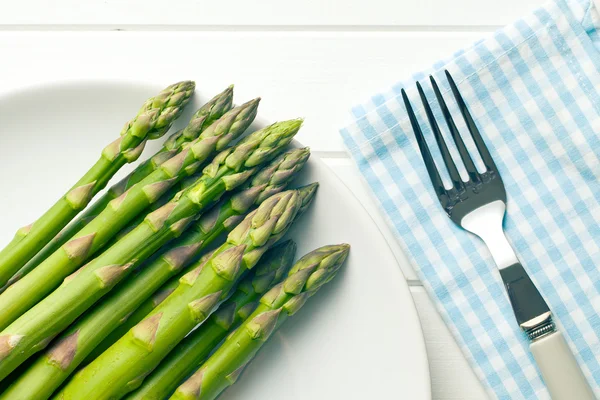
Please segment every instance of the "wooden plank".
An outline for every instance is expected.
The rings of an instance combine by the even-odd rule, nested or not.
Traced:
[[[263,99],[259,115],[268,120],[276,120],[302,116],[307,120],[298,138],[318,151],[344,151],[337,131],[348,121],[350,107],[363,101],[375,93],[461,47],[469,45],[482,36],[482,32],[385,32],[381,33],[367,32],[82,32],[75,34],[67,32],[0,32],[0,89],[7,90],[38,83],[77,79],[115,79],[154,82],[160,85],[183,79],[196,79],[200,93],[211,95],[231,83],[236,83],[236,102],[260,95]]]
[[[453,337],[436,310],[434,305],[423,287],[411,287],[411,289],[423,328],[429,361],[432,384],[432,398],[436,400],[485,400],[488,396],[461,352]]]
[[[353,193],[365,208],[382,233],[389,245],[397,260],[399,265],[403,272],[405,277],[411,285],[419,284],[417,275],[407,259],[391,228],[386,222],[383,216],[376,205],[375,201],[370,194],[368,186],[362,179],[360,173],[351,160],[347,158],[323,158],[323,160],[341,180]]]
[[[232,0],[226,3],[191,0],[166,1],[128,0],[95,0],[82,3],[78,0],[59,0],[50,2],[41,0],[21,0],[10,3],[10,7],[5,7],[0,15],[0,24],[13,25],[56,25],[63,24],[80,26],[89,24],[119,27],[139,25],[240,26],[389,26],[476,26],[503,25],[521,16],[533,7],[541,4],[541,0],[516,0],[494,1],[465,0],[445,1],[434,0],[404,1],[373,0],[369,1],[355,0],[308,0],[302,1],[280,0],[263,0],[259,2]]]

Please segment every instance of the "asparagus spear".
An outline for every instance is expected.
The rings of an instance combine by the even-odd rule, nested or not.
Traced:
[[[134,185],[149,175],[163,163],[175,155],[181,150],[183,145],[196,139],[198,135],[232,108],[233,86],[229,87],[211,99],[198,110],[191,119],[192,123],[187,127],[171,135],[160,150],[150,158],[139,165],[129,175],[113,186],[101,197],[86,209],[81,215],[65,228],[8,281],[6,286],[10,285],[28,273],[47,258],[104,210],[110,201],[118,197]]]
[[[277,285],[261,298],[259,306],[242,324],[189,379],[179,386],[171,398],[173,400],[213,400],[224,390],[236,382],[245,367],[269,338],[275,329],[286,321],[288,317],[296,313],[317,290],[334,277],[348,255],[349,245],[343,244],[322,247],[306,255],[295,264],[285,281]]]
[[[165,162],[157,169],[110,203],[93,221],[89,223],[53,254],[27,275],[9,287],[0,297],[0,329],[4,329],[32,306],[58,286],[63,279],[88,259],[133,218],[155,201],[180,179],[193,173],[217,150],[221,150],[233,140],[243,133],[255,117],[259,99],[247,103],[230,111],[207,129],[195,140],[191,142],[179,153]],[[196,120],[192,120],[187,128],[196,127]]]
[[[89,203],[92,197],[102,189],[118,169],[127,163],[135,161],[141,153],[147,139],[159,138],[169,129],[173,121],[177,118],[188,101],[195,88],[194,82],[186,81],[169,86],[156,96],[146,101],[136,117],[125,125],[119,138],[104,149],[100,158],[92,168],[60,199],[34,223],[18,230],[14,238],[0,253],[0,286],[4,286],[14,273],[22,267]]]
[[[228,236],[226,243],[219,247],[205,264],[199,266],[181,278],[180,286],[144,319],[94,361],[74,375],[59,394],[64,399],[96,399],[119,398],[138,387],[144,379],[175,346],[197,325],[204,321],[227,295],[242,274],[254,267],[265,252],[284,235],[294,218],[300,206],[299,196],[296,190],[276,194],[263,202],[258,209],[249,214]]]
[[[178,344],[151,374],[139,389],[129,395],[127,399],[161,400],[169,397],[181,382],[196,370],[201,363],[222,340],[246,318],[250,315],[256,306],[260,296],[281,280],[292,266],[297,246],[291,241],[287,241],[268,251],[256,268],[256,272],[245,277],[238,286],[235,293],[206,321]]]
[[[75,273],[60,287],[20,317],[0,333],[0,379],[2,379],[32,354],[44,348],[51,339],[59,333],[131,271],[132,267],[143,261],[169,240],[180,235],[195,218],[198,213],[215,203],[224,193],[242,185],[262,164],[271,159],[286,145],[291,141],[301,124],[298,119],[274,124],[249,136],[234,147],[221,152],[204,170],[204,174],[196,183],[163,207],[147,215],[143,223],[106,251]]]
[[[175,248],[185,247],[188,262],[194,258],[195,253],[199,253],[228,229],[232,228],[243,218],[249,207],[247,201],[258,195],[255,188],[263,186],[265,181],[278,182],[270,184],[260,193],[253,205],[259,205],[265,198],[283,189],[283,175],[273,173],[275,164],[281,167],[287,163],[278,164],[285,158],[288,162],[296,157],[301,157],[293,168],[297,170],[304,163],[303,159],[308,156],[308,149],[298,149],[286,153],[273,162],[270,167],[264,168],[254,179],[248,189],[230,200],[224,200],[221,205],[212,209],[209,213],[204,215],[174,246],[168,246]],[[149,313],[177,287],[180,276],[188,272],[192,267],[182,269],[182,271],[158,288],[150,283],[144,283],[144,290],[135,287],[134,283],[126,283],[126,287],[132,287],[131,291],[123,292],[123,296],[129,299],[140,298],[146,298],[131,314],[132,309],[128,309],[129,316],[115,329],[107,335],[84,360],[84,365],[90,362],[97,357],[120,338],[131,328],[139,322]],[[298,189],[302,204],[299,215],[310,205],[314,197],[318,184],[314,183]],[[168,260],[158,259],[148,267],[144,267],[145,271],[157,268],[169,268]],[[190,247],[196,249],[198,245],[197,251],[189,251]],[[144,272],[144,276],[148,276],[149,272]],[[100,319],[106,322],[106,317]],[[294,175],[288,175],[290,179]]]
[[[193,260],[228,227],[233,228],[232,224],[254,204],[260,204],[266,195],[282,190],[303,166],[308,158],[308,149],[296,149],[281,155],[260,171],[243,190],[222,201],[220,205],[201,217],[199,221],[172,245],[164,246],[164,250],[152,261],[141,268],[139,274],[127,280],[98,305],[72,325],[13,383],[10,389],[0,395],[0,399],[9,399],[13,398],[39,400],[48,398],[103,339],[144,301],[153,295],[167,279],[181,273],[188,264]],[[174,290],[163,288],[155,296],[164,296]],[[70,354],[67,359],[62,358],[64,354]]]

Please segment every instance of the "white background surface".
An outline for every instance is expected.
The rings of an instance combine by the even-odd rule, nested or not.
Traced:
[[[165,75],[174,79],[195,79],[205,93],[215,93],[230,83],[235,83],[237,100],[262,95],[261,117],[270,121],[304,115],[307,121],[299,139],[325,160],[362,202],[380,226],[401,264],[402,253],[376,209],[355,168],[344,153],[337,131],[348,119],[348,109],[368,96],[510,22],[540,4],[540,0],[369,0],[281,0],[210,2],[195,0],[166,1],[162,0],[58,0],[50,2],[42,0],[2,1],[0,21],[0,84],[4,89],[53,80],[94,78],[89,73],[89,66],[101,67],[107,77],[153,81],[153,71],[169,71]],[[434,399],[484,399],[485,394],[412,270],[405,267],[404,271],[421,318],[429,355]],[[134,71],[124,67],[132,61],[149,65]],[[123,64],[106,62],[106,54],[118,55]]]

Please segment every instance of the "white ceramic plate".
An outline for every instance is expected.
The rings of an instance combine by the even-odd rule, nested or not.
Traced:
[[[237,384],[223,395],[221,399],[273,400],[342,399],[349,400],[430,399],[430,387],[428,366],[420,324],[410,293],[398,265],[382,236],[366,212],[349,191],[322,162],[313,156],[296,184],[318,181],[321,185],[315,203],[288,235],[298,242],[298,256],[325,244],[346,242],[352,245],[351,255],[338,277],[311,299],[301,311],[278,331],[245,372]],[[1,158],[0,207],[3,211],[0,238],[2,245],[10,240],[16,228],[30,223],[60,196],[95,160],[103,146],[114,140],[124,122],[134,114],[143,100],[159,90],[159,86],[110,82],[72,82],[31,88],[0,95],[0,154]],[[185,121],[191,112],[208,94],[200,93],[180,120]],[[146,151],[146,156],[161,145],[155,140]]]

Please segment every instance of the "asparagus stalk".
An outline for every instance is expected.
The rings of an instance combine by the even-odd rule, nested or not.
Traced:
[[[260,171],[245,188],[232,196],[203,216],[172,245],[166,245],[160,254],[147,264],[141,267],[139,274],[125,281],[120,287],[71,326],[13,383],[9,390],[0,395],[0,399],[9,399],[13,398],[37,400],[47,399],[90,354],[111,331],[125,320],[143,302],[152,296],[163,298],[174,289],[159,289],[164,282],[175,275],[181,275],[181,271],[192,261],[223,232],[229,228],[255,204],[259,204],[264,200],[264,196],[282,190],[304,165],[309,155],[308,149],[296,149],[281,155]],[[63,354],[69,354],[68,360],[63,358]]]
[[[163,207],[147,215],[144,221],[117,243],[75,273],[56,290],[20,317],[0,333],[0,379],[2,379],[32,354],[44,348],[50,340],[64,329],[123,278],[138,264],[171,239],[180,235],[195,218],[198,213],[214,204],[224,193],[242,185],[261,165],[271,159],[286,145],[291,141],[301,124],[299,119],[275,124],[249,136],[234,147],[221,152],[204,170],[204,174],[196,183]]]
[[[252,269],[267,250],[284,235],[294,218],[300,206],[299,196],[296,190],[276,194],[263,202],[258,209],[249,214],[228,236],[226,243],[219,247],[204,265],[200,265],[182,277],[176,290],[163,301],[157,308],[94,361],[74,375],[59,394],[62,399],[96,399],[119,398],[140,386],[143,380],[177,344],[197,325],[203,322],[229,293],[240,277],[248,270]]]
[[[130,400],[160,400],[168,398],[183,381],[198,368],[201,363],[220,342],[247,317],[252,313],[262,295],[285,276],[293,263],[297,245],[291,241],[287,241],[268,251],[256,268],[256,272],[245,277],[238,286],[235,293],[206,321],[198,328],[191,333],[176,346],[144,382],[140,388],[126,397]]]
[[[150,158],[139,165],[129,175],[113,186],[101,197],[86,209],[81,215],[65,228],[8,281],[6,286],[10,285],[32,270],[65,243],[104,210],[109,203],[156,170],[160,165],[181,151],[183,145],[196,139],[198,135],[232,108],[233,86],[229,87],[214,97],[201,107],[194,115],[191,120],[193,124],[171,135],[165,142],[162,148]]]
[[[0,286],[4,286],[10,278],[80,212],[88,204],[92,197],[102,189],[118,169],[127,163],[135,161],[143,150],[146,140],[158,138],[165,134],[189,100],[196,86],[190,80],[169,86],[156,96],[146,101],[135,118],[126,123],[119,138],[104,149],[100,158],[72,188],[35,222],[18,230],[14,238],[0,253]]]
[[[349,245],[344,244],[322,247],[306,255],[295,264],[285,281],[277,285],[261,298],[260,303],[256,309],[242,324],[189,379],[179,386],[171,398],[173,400],[213,400],[228,387],[235,383],[246,366],[269,338],[277,327],[284,323],[286,319],[296,313],[317,290],[334,277],[348,255]]]
[[[187,176],[180,180],[176,183],[154,203],[150,205],[151,206],[144,211],[147,213],[154,211],[165,205],[179,193],[191,186],[194,183],[202,176],[202,170],[190,176]],[[142,222],[145,217],[144,213],[141,213],[131,220],[126,227],[123,228],[104,245],[104,248],[108,248],[121,239]]]
[[[243,192],[231,199],[223,201],[221,205],[214,208],[189,229],[176,245],[169,247],[186,249],[188,263],[194,259],[195,253],[199,253],[227,230],[233,228],[245,215],[248,210],[249,200],[258,195],[253,204],[258,205],[267,197],[284,189],[283,179],[293,178],[294,175],[281,175],[274,172],[274,167],[278,165],[280,173],[286,164],[293,159],[300,157],[294,164],[288,164],[288,168],[292,168],[297,171],[303,165],[308,154],[308,149],[298,149],[289,152],[281,156],[268,167],[263,169],[253,180],[250,186]],[[132,287],[131,291],[123,289],[123,297],[130,299],[139,298],[145,298],[134,312],[130,309],[126,312],[131,314],[124,320],[120,319],[120,325],[106,336],[83,361],[84,365],[96,358],[148,314],[177,287],[180,276],[188,272],[193,268],[189,267],[183,269],[158,288],[148,282],[144,283],[144,289],[138,288],[136,284],[126,282],[126,287]],[[303,212],[313,200],[318,184],[314,183],[298,189],[302,204],[299,214]],[[145,271],[149,270],[171,268],[169,261],[158,258],[150,267],[144,267]],[[266,181],[272,182],[257,195],[255,188],[263,186]],[[106,327],[106,317],[98,319]],[[149,272],[143,272],[144,276],[148,276]],[[197,251],[189,250],[197,247]]]
[[[218,150],[222,149],[245,131],[255,116],[259,100],[253,100],[230,111],[207,129],[195,140],[191,142],[179,153],[165,162],[157,169],[110,203],[101,213],[48,258],[27,275],[9,287],[0,297],[0,329],[4,329],[26,311],[58,286],[62,280],[88,259],[133,218],[155,201],[180,179],[193,173]],[[187,128],[196,129],[198,125],[196,120],[192,120]]]

